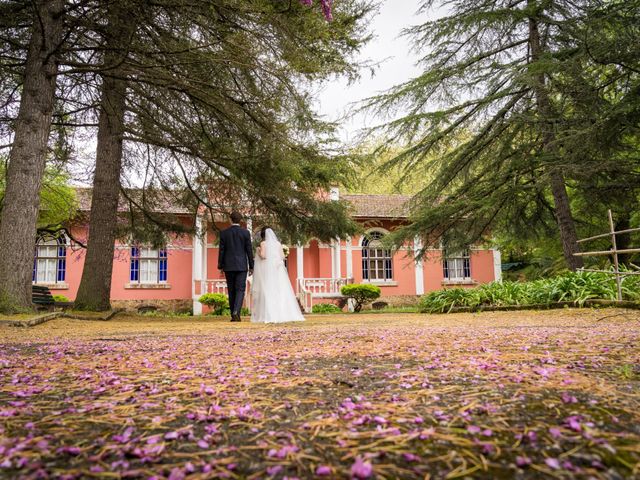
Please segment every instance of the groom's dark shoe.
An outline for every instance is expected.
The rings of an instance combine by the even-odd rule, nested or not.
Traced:
[[[231,322],[240,322],[241,320],[240,315],[236,314],[232,314],[231,317]]]

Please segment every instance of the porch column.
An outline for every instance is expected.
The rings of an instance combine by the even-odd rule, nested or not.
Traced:
[[[195,286],[197,282],[201,287],[203,284],[203,263],[206,247],[206,230],[203,231],[203,218],[199,214],[196,218],[195,232],[193,238],[192,263],[192,291],[193,313],[194,315],[198,315],[202,314],[202,306],[198,301],[199,296],[196,292]],[[203,234],[205,239],[203,249]],[[200,294],[204,293],[200,287]]]
[[[353,278],[353,264],[352,245],[352,241],[351,237],[347,237],[346,242],[346,278],[349,279]]]
[[[297,268],[296,293],[300,293],[299,290],[299,286],[304,277],[304,251],[303,253],[304,246],[299,242],[296,247],[296,256],[297,260],[296,264]]]
[[[425,293],[424,284],[424,265],[422,260],[420,260],[415,262],[415,275],[416,291],[416,295],[422,295]],[[417,253],[422,247],[422,243],[420,238],[417,235],[414,239],[414,244],[413,248],[415,256]]]
[[[341,244],[340,239],[334,239],[333,242],[333,246],[332,253],[333,261],[332,278],[341,278]]]
[[[202,285],[205,286],[208,278],[208,267],[207,263],[208,255],[208,248],[207,244],[208,236],[207,232],[208,230],[208,224],[205,216],[202,219],[201,228],[200,226],[202,232],[201,243],[202,254],[201,259],[201,265]],[[204,286],[203,290],[207,288]]]
[[[501,254],[500,250],[496,249],[492,249],[493,254],[494,272],[494,281],[498,282],[502,282],[501,256]]]

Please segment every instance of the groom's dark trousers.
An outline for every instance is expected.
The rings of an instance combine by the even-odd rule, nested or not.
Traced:
[[[254,264],[253,251],[251,241],[251,234],[247,230],[235,224],[220,233],[218,265],[218,269],[224,271],[227,283],[230,307],[232,319],[239,319],[239,317],[245,293],[248,270],[253,270]]]
[[[240,314],[245,293],[246,287],[247,271],[224,271],[227,283],[228,292],[230,309],[233,316]]]

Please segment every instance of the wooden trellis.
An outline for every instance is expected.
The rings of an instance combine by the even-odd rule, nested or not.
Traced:
[[[618,301],[622,301],[622,277],[629,275],[640,275],[640,271],[632,272],[628,272],[620,271],[618,257],[619,254],[635,253],[640,253],[640,248],[617,249],[616,235],[635,232],[640,232],[640,228],[635,228],[617,231],[615,231],[611,210],[608,210],[608,216],[610,228],[610,232],[579,240],[578,243],[582,243],[602,238],[611,237],[612,249],[605,251],[596,251],[575,253],[574,256],[613,256],[614,266],[614,271],[605,270],[580,268],[581,271],[600,272],[615,275],[617,290],[617,297]]]

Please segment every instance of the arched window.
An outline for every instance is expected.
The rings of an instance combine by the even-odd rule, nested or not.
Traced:
[[[381,240],[385,233],[378,231],[372,231],[364,236],[362,240],[362,274],[364,280],[375,281],[387,281],[392,280],[393,276],[392,267],[392,260],[391,251],[384,248]]]
[[[167,283],[167,252],[166,248],[153,248],[149,247],[133,246],[131,249],[130,274],[130,283],[152,284]]]
[[[444,279],[451,281],[463,281],[471,279],[470,266],[470,259],[469,250],[465,250],[456,252],[449,252],[445,250],[443,262]]]
[[[64,283],[66,275],[66,250],[67,244],[65,235],[61,235],[55,238],[42,238],[37,241],[32,282],[36,283],[49,284]]]

